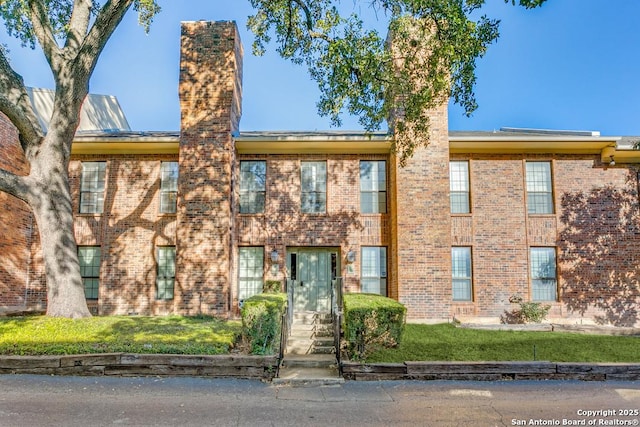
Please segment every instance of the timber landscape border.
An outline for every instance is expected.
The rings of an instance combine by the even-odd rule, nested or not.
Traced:
[[[79,376],[186,376],[222,378],[227,377],[253,379],[269,381],[275,377],[279,361],[277,356],[217,355],[136,354],[120,353],[103,353],[105,354],[26,356],[0,356],[0,374],[74,375]],[[569,363],[537,361],[477,362],[414,362],[369,364],[344,360],[341,364],[343,377],[348,380],[365,381],[388,380],[464,380],[481,381],[536,380],[632,381],[640,380],[640,363]]]

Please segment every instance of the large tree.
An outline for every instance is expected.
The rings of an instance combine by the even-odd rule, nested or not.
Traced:
[[[84,295],[73,228],[72,204],[68,176],[71,146],[79,121],[81,106],[88,92],[89,81],[103,48],[127,11],[133,6],[140,12],[141,22],[147,26],[159,7],[151,0],[108,0],[101,6],[91,0],[2,0],[0,4],[0,12],[9,34],[32,46],[39,44],[51,69],[55,84],[53,111],[45,134],[42,129],[34,111],[21,76],[13,70],[4,52],[0,50],[0,111],[5,114],[18,130],[20,145],[31,169],[27,176],[21,176],[0,169],[0,189],[26,202],[32,210],[38,226],[44,262],[47,288],[47,315],[76,318],[90,316]]]
[[[393,36],[394,52],[401,52],[401,58],[390,54],[385,34],[368,29],[358,15],[340,16],[339,0],[249,0],[257,13],[249,19],[248,26],[255,33],[254,52],[261,53],[274,35],[281,56],[308,66],[311,77],[317,81],[322,93],[317,106],[321,115],[329,115],[335,124],[340,124],[340,114],[345,111],[358,116],[365,129],[374,130],[395,113],[400,112],[400,118],[393,122],[397,151],[402,161],[406,161],[416,147],[416,141],[428,142],[429,121],[427,111],[451,97],[470,113],[477,107],[473,91],[476,61],[498,37],[498,21],[477,14],[486,0],[368,0],[363,2],[378,11],[379,16],[388,22],[388,30]],[[0,14],[9,33],[28,45],[40,44],[53,74],[55,85],[53,112],[45,134],[40,126],[21,77],[11,66],[4,50],[0,49],[0,109],[17,128],[21,147],[30,166],[29,175],[22,176],[0,169],[0,189],[26,202],[32,210],[38,225],[45,266],[48,299],[47,314],[52,316],[89,317],[82,284],[73,229],[72,203],[68,177],[71,146],[78,125],[81,106],[88,92],[89,81],[104,46],[129,9],[133,7],[139,12],[140,22],[147,28],[159,8],[155,0],[0,0]],[[538,6],[547,0],[518,0],[518,4],[528,8]],[[515,4],[516,0],[504,0]]]

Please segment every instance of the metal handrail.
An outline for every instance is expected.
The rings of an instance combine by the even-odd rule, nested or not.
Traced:
[[[343,300],[342,277],[336,277],[333,282],[331,297],[332,297],[332,316],[333,324],[334,342],[335,352],[338,368],[341,375],[341,336],[342,328],[341,321],[343,313]]]

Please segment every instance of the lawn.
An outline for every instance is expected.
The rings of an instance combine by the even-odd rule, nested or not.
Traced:
[[[640,337],[634,336],[591,335],[559,332],[537,332],[476,330],[456,327],[450,324],[427,325],[407,324],[400,345],[396,348],[377,351],[367,358],[367,362],[393,362],[400,363],[406,361],[530,361],[537,360],[557,362],[640,362]]]
[[[196,354],[227,354],[233,347],[241,331],[241,323],[236,321],[225,321],[206,316],[194,317],[171,316],[167,317],[120,316],[104,317],[96,317],[75,320],[40,316],[0,318],[0,355],[51,355],[120,352],[141,353]]]

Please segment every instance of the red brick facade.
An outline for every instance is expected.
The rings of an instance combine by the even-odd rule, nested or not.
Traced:
[[[31,261],[31,241],[35,226],[35,222],[26,203],[1,191],[0,194],[0,312],[4,308],[23,308],[27,302],[31,288],[29,278],[29,271],[27,267]],[[0,168],[19,175],[27,175],[29,171],[29,166],[19,145],[17,132],[5,116],[0,113]]]
[[[432,113],[430,146],[418,150],[403,169],[384,145],[384,138],[369,140],[365,135],[261,133],[238,133],[241,108],[242,49],[234,23],[195,22],[183,24],[180,83],[181,133],[172,149],[143,148],[142,139],[131,138],[126,148],[114,149],[108,138],[96,135],[93,155],[79,149],[72,157],[70,177],[76,213],[78,209],[82,161],[106,161],[104,214],[76,214],[75,232],[78,245],[101,247],[99,298],[88,302],[95,314],[196,314],[237,315],[240,247],[264,248],[263,280],[290,278],[286,257],[293,248],[315,248],[338,253],[338,271],[347,292],[361,291],[362,247],[386,247],[387,293],[407,306],[410,321],[468,320],[496,320],[517,306],[508,301],[515,294],[531,300],[530,248],[554,248],[557,255],[557,301],[553,302],[549,320],[624,325],[638,324],[640,289],[640,223],[637,169],[633,162],[603,163],[599,149],[615,143],[615,138],[574,138],[571,142],[588,148],[567,150],[564,137],[540,139],[546,148],[530,144],[525,136],[511,142],[503,135],[477,134],[460,143],[448,133],[446,106]],[[0,192],[0,308],[38,308],[47,304],[36,231],[25,204]],[[360,213],[360,161],[385,160],[387,167],[387,213],[367,214]],[[526,161],[551,162],[554,211],[550,214],[527,214]],[[265,161],[266,173],[264,213],[239,214],[240,163],[251,160]],[[317,161],[326,163],[326,212],[301,213],[301,162]],[[463,160],[469,163],[470,213],[450,214],[449,160]],[[472,300],[453,301],[451,247],[470,247],[472,258]],[[178,161],[177,214],[159,214],[160,171],[161,161]],[[174,298],[158,299],[156,285],[159,247],[176,247]],[[27,173],[27,164],[13,160],[21,157],[14,129],[1,121],[0,166]],[[276,250],[281,260],[272,264],[269,254]],[[347,262],[350,251],[356,258]]]

